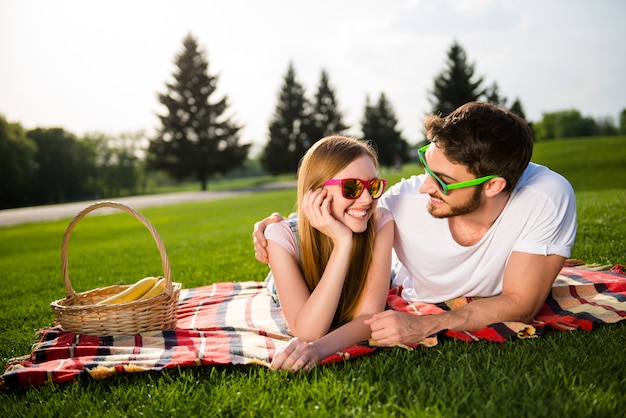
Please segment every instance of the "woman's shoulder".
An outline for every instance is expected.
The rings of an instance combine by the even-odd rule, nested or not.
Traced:
[[[281,220],[281,221],[274,223],[269,224],[266,228],[265,233],[266,238],[269,239],[276,237],[283,237],[292,232],[292,227],[289,220]]]
[[[379,230],[385,225],[389,222],[394,220],[391,211],[387,208],[386,207],[378,206],[377,209],[378,213],[378,217],[376,225],[376,230]]]
[[[298,245],[296,242],[294,231],[291,230],[290,220],[284,220],[268,225],[265,231],[265,236],[267,240],[270,240],[278,244],[289,252],[296,260],[298,256]]]

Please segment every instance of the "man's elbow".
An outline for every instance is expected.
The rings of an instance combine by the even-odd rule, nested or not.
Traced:
[[[529,324],[534,321],[541,308],[542,304],[537,305],[521,306],[517,314],[517,321]]]

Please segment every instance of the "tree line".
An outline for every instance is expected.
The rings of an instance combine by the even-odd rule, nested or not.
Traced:
[[[160,125],[155,136],[149,139],[142,131],[113,138],[100,134],[91,134],[81,138],[60,128],[38,128],[26,131],[19,123],[9,122],[0,115],[0,208],[57,203],[79,200],[145,193],[149,182],[166,176],[176,181],[191,180],[199,181],[201,190],[206,190],[208,181],[216,175],[225,175],[247,163],[250,144],[240,143],[239,131],[242,127],[229,114],[229,102],[226,96],[216,97],[218,77],[209,73],[209,62],[195,37],[190,34],[184,38],[181,52],[175,56],[172,82],[165,82],[165,91],[157,96],[164,112],[159,114]],[[262,167],[269,174],[295,173],[302,156],[312,144],[328,134],[344,134],[350,127],[344,121],[335,90],[326,71],[321,70],[315,95],[308,96],[304,87],[298,79],[293,63],[289,63],[277,96],[276,106],[268,127],[268,138],[259,159]],[[487,101],[509,109],[526,119],[520,99],[516,97],[510,105],[495,81],[486,86],[484,77],[477,75],[462,46],[455,40],[447,53],[446,67],[433,79],[432,89],[427,92],[432,113],[447,114],[468,101]],[[410,147],[399,128],[393,105],[382,91],[374,101],[367,95],[360,127],[362,138],[372,141],[378,152],[381,166],[389,168],[410,160]],[[542,120],[531,124],[537,140],[582,136],[626,134],[626,108],[621,112],[619,127],[609,118],[596,120],[582,116],[576,109],[543,114]]]
[[[38,205],[143,193],[146,189],[147,175],[142,161],[138,156],[143,135],[140,131],[135,134],[127,134],[114,138],[99,134],[88,135],[81,139],[61,128],[38,128],[27,131],[18,123],[10,123],[0,115],[0,209],[25,206]]]

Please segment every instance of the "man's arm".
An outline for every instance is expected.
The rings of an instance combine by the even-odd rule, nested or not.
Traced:
[[[375,315],[366,322],[371,327],[372,337],[379,344],[384,345],[417,343],[427,337],[445,329],[470,331],[482,328],[493,323],[509,321],[531,322],[545,301],[555,279],[564,264],[565,258],[557,255],[544,256],[518,252],[512,252],[506,267],[502,293],[497,296],[476,300],[460,308],[440,314],[419,316],[392,311],[387,311]]]
[[[269,224],[278,222],[283,219],[282,215],[276,212],[264,219],[255,223],[252,235],[255,252],[255,258],[262,263],[269,264],[269,258],[267,250],[267,241],[264,235],[266,229]]]

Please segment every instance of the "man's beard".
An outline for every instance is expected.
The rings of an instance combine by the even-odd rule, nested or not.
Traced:
[[[482,201],[482,185],[476,187],[472,195],[466,202],[459,206],[449,206],[449,211],[446,213],[437,213],[433,205],[429,202],[428,206],[428,210],[431,215],[436,218],[446,218],[464,215],[471,213],[478,209],[481,205]]]

